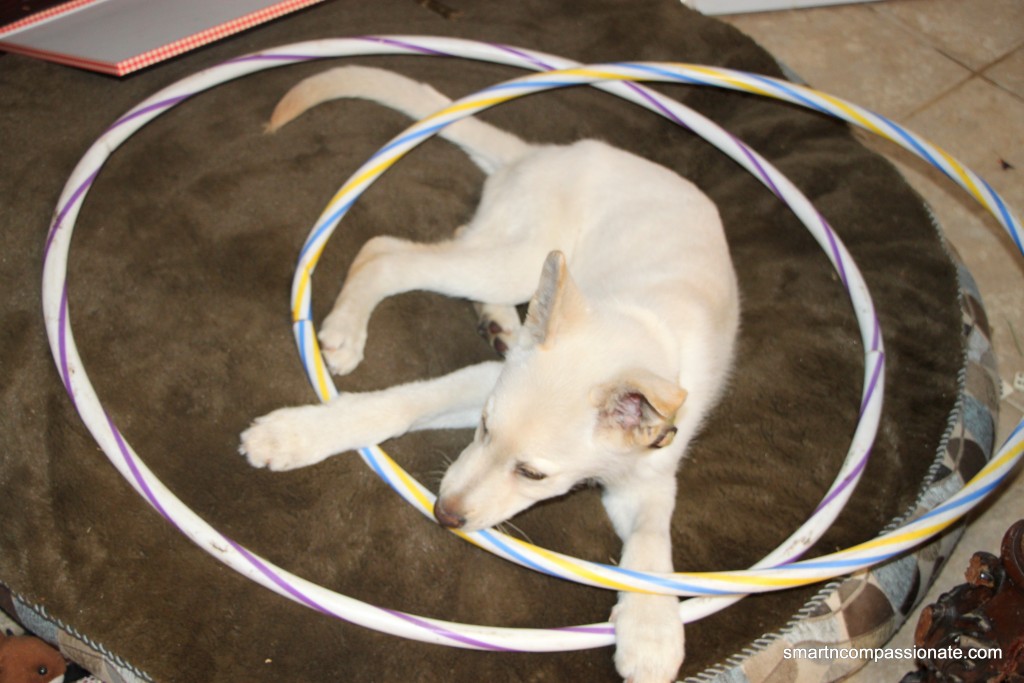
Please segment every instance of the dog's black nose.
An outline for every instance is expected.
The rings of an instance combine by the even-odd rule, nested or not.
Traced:
[[[439,498],[435,503],[433,512],[435,517],[440,525],[446,528],[453,529],[458,529],[465,525],[466,521],[464,517],[450,511]]]

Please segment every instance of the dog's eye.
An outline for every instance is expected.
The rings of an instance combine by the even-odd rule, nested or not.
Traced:
[[[487,419],[486,415],[482,415],[479,427],[481,437],[484,437],[488,435]]]
[[[523,463],[517,463],[515,470],[517,474],[531,480],[537,481],[545,479],[547,475],[534,469]]]

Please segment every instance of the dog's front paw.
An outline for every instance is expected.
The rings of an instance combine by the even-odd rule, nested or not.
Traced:
[[[339,375],[345,375],[351,372],[362,362],[367,335],[365,327],[352,319],[344,311],[336,310],[325,319],[318,336],[323,357],[332,373]]]
[[[263,467],[277,471],[291,470],[320,462],[333,454],[318,443],[317,423],[322,406],[305,406],[280,409],[256,419],[250,427],[241,434],[240,451],[253,467]]]
[[[620,675],[630,683],[669,683],[675,679],[684,657],[684,635],[679,613],[679,600],[671,596],[659,596],[631,593],[622,595],[612,614],[616,632],[615,664]]]

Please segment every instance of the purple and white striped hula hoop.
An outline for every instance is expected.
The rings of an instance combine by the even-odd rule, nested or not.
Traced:
[[[150,120],[197,93],[233,79],[276,66],[330,57],[390,54],[452,56],[488,61],[536,70],[569,69],[556,77],[593,85],[667,116],[707,137],[686,108],[624,79],[676,82],[742,90],[787,101],[851,122],[896,142],[944,171],[991,211],[1020,245],[1019,224],[1004,203],[987,184],[949,156],[907,130],[860,108],[808,88],[760,76],[716,68],[673,64],[622,64],[584,67],[557,57],[510,47],[455,39],[400,36],[368,37],[316,41],[286,46],[229,61],[185,79],[147,99],[115,122],[86,153],[64,188],[47,240],[44,259],[43,304],[50,345],[65,387],[91,433],[117,469],[147,501],[194,542],[231,567],[281,595],[347,621],[408,638],[461,647],[492,650],[560,651],[612,644],[615,635],[610,623],[555,629],[508,629],[449,623],[381,608],[329,591],[276,567],[213,529],[167,490],[126,442],[97,399],[75,347],[68,310],[66,273],[71,234],[83,199],[110,153]],[[682,602],[682,617],[689,622],[735,601],[742,594],[776,589],[835,577],[888,559],[934,536],[980,502],[1011,470],[1024,449],[1024,429],[1020,424],[998,455],[959,492],[923,516],[859,546],[808,561],[789,562],[805,549],[793,537],[748,571],[626,576],[617,568],[566,558],[487,531],[469,535],[476,544],[545,572],[609,588],[704,596]],[[717,129],[723,149],[794,208],[833,261],[851,295],[865,346],[865,386],[858,435],[833,486],[805,525],[820,535],[843,506],[863,469],[880,412],[883,351],[870,298],[843,246],[809,203],[790,193],[790,184],[732,136]],[[395,482],[402,479],[396,465],[378,448],[367,448],[360,453],[393,486],[420,508],[428,492],[416,483],[404,492]],[[546,74],[488,88],[488,99],[513,97],[570,83],[551,83],[552,75]],[[307,316],[298,316],[308,330],[296,330],[299,341],[314,335]],[[404,152],[424,137],[413,125]],[[321,238],[326,240],[334,226],[317,221]],[[308,312],[308,301],[297,308]]]

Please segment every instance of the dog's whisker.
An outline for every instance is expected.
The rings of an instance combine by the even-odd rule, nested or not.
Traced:
[[[440,463],[437,467],[426,471],[424,475],[428,482],[437,485],[439,485],[444,475],[453,462],[452,458],[444,451],[437,450],[432,453]]]
[[[501,533],[508,536],[513,536],[512,531],[513,531],[507,522],[502,522],[495,525],[494,528]]]
[[[529,535],[519,527],[511,522],[506,520],[496,526],[497,529],[510,536],[517,536],[528,543],[536,545]]]

